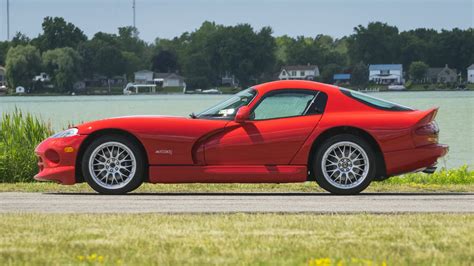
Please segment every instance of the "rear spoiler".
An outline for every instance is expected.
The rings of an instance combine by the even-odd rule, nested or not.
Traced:
[[[416,125],[422,125],[427,124],[433,121],[435,118],[437,114],[439,107],[435,107],[437,108],[433,108],[423,111],[419,111],[420,113],[420,117]]]

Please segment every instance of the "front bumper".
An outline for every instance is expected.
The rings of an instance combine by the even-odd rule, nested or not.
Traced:
[[[387,176],[391,176],[400,174],[422,170],[426,169],[435,165],[438,159],[444,156],[448,153],[449,149],[448,145],[438,144],[431,144],[411,149],[393,152],[384,153],[385,160],[386,164],[386,168]]]
[[[33,177],[34,179],[40,181],[52,181],[67,185],[71,185],[76,183],[76,179],[75,168],[77,155],[81,144],[87,136],[85,135],[77,135],[72,137],[60,138],[49,138],[40,143],[35,150],[38,160],[39,173]]]

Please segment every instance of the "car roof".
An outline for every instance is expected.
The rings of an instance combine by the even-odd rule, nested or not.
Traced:
[[[318,82],[303,80],[281,80],[260,84],[252,87],[260,93],[265,93],[269,91],[281,89],[301,89],[316,90],[331,94],[333,92],[339,91],[339,87],[332,85]]]

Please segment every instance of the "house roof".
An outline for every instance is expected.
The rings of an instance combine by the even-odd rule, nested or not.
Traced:
[[[154,76],[154,78],[159,79],[179,79],[184,80],[184,77],[181,76],[174,73],[155,73]]]
[[[447,66],[440,68],[428,68],[427,73],[427,77],[430,78],[435,78],[443,71],[447,71],[447,74],[451,74],[456,75],[457,73],[456,69],[452,69]]]
[[[140,71],[136,71],[135,74],[138,73],[153,73],[153,71],[147,70],[138,70]]]
[[[402,71],[402,64],[372,64],[370,65],[369,66],[369,71],[378,70],[398,70]]]
[[[349,80],[351,78],[351,74],[334,74],[333,77],[334,80]]]
[[[0,69],[3,70],[5,70],[5,67],[1,65],[0,64]]]
[[[467,69],[469,70],[473,70],[474,68],[474,64],[470,65]]]
[[[291,71],[296,70],[313,70],[318,68],[318,66],[316,65],[290,65],[286,66],[283,66],[282,69],[283,70]]]

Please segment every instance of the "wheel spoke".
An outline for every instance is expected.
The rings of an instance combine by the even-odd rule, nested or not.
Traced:
[[[363,148],[355,143],[348,141],[341,141],[330,146],[324,153],[322,163],[321,161],[324,176],[329,183],[338,188],[347,189],[358,186],[368,176],[369,163],[367,154]]]
[[[119,142],[108,142],[98,146],[92,153],[89,162],[89,167],[92,178],[99,186],[109,189],[113,189],[122,187],[129,183],[133,177],[134,177],[137,165],[135,156],[130,148]]]

